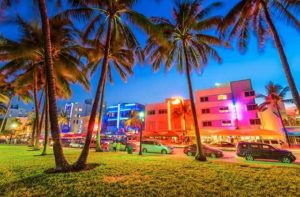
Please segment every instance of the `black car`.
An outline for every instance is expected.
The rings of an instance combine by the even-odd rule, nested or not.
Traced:
[[[296,157],[290,151],[279,149],[267,144],[262,143],[248,142],[240,142],[237,147],[237,155],[241,157],[243,157],[247,160],[252,161],[255,159],[263,159],[278,160],[284,163],[291,163],[295,161]]]
[[[223,157],[223,152],[220,150],[213,148],[210,147],[202,144],[202,150],[205,155],[205,156],[215,158],[219,158]],[[194,145],[186,146],[183,151],[186,155],[191,156],[195,156],[196,154],[197,148],[196,144],[192,144]]]
[[[235,147],[235,144],[227,142],[222,141],[222,142],[213,143],[209,144],[210,146],[215,147],[227,147],[227,148],[231,147],[231,148]]]

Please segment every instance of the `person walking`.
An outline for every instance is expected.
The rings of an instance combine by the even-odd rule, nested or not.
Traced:
[[[117,144],[115,140],[113,143],[113,151],[116,152],[117,148]]]

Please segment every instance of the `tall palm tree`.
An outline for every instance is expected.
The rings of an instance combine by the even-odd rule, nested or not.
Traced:
[[[179,0],[175,2],[175,7],[173,13],[174,18],[171,21],[164,18],[152,18],[152,20],[157,26],[161,28],[162,34],[158,34],[158,36],[153,36],[149,38],[145,51],[149,56],[150,61],[153,65],[154,71],[158,70],[161,64],[165,61],[165,70],[167,71],[171,69],[173,65],[176,65],[177,69],[180,73],[185,72],[187,80],[190,100],[191,104],[193,119],[195,127],[195,131],[197,146],[196,160],[205,161],[206,159],[201,149],[201,140],[199,127],[192,86],[191,77],[191,73],[193,69],[200,73],[204,65],[208,63],[208,58],[211,56],[219,62],[222,61],[217,52],[212,46],[222,46],[222,41],[217,37],[208,33],[209,31],[213,30],[220,23],[221,19],[219,16],[210,16],[212,10],[220,6],[218,2],[211,4],[204,8],[201,1],[197,0],[189,1],[191,0]]]
[[[288,135],[282,116],[280,106],[280,104],[285,103],[293,103],[293,100],[291,99],[287,99],[285,98],[288,91],[289,91],[289,87],[283,87],[280,85],[272,83],[274,82],[269,82],[265,87],[266,91],[266,95],[262,94],[260,94],[256,97],[265,99],[264,100],[264,102],[258,107],[261,109],[265,108],[269,106],[274,107],[281,122],[285,135],[286,141],[289,147],[290,147],[290,141],[288,137]]]
[[[230,10],[224,19],[220,27],[223,33],[227,33],[230,40],[237,38],[238,42],[238,46],[241,52],[245,52],[248,46],[250,34],[251,31],[258,37],[259,50],[263,49],[268,38],[272,38],[278,51],[285,75],[289,85],[294,101],[299,111],[300,109],[300,97],[286,56],[283,45],[277,29],[274,23],[275,19],[280,19],[277,21],[283,21],[300,31],[300,22],[295,15],[299,13],[300,5],[299,1],[295,0],[239,0],[235,6]]]
[[[91,0],[75,1],[71,1],[73,6],[78,8],[68,10],[65,14],[67,16],[73,16],[79,19],[89,20],[83,35],[84,40],[94,35],[94,41],[99,41],[103,40],[105,41],[101,75],[100,76],[97,87],[95,97],[89,122],[86,140],[83,150],[75,164],[75,168],[79,169],[83,169],[86,165],[91,140],[93,131],[101,93],[101,89],[104,87],[105,79],[107,75],[109,67],[109,56],[111,48],[113,45],[114,40],[119,40],[119,37],[123,39],[127,47],[135,51],[139,54],[141,54],[141,48],[128,23],[141,27],[144,31],[149,31],[150,25],[151,24],[146,17],[132,9],[133,5],[138,1],[134,0],[107,0],[95,1]]]

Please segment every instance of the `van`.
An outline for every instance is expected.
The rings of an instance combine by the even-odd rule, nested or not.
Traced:
[[[278,148],[282,148],[282,147],[284,143],[283,141],[274,139],[261,139],[263,140],[258,140],[255,142],[262,143],[272,145],[274,147]]]
[[[276,148],[268,144],[253,142],[239,142],[237,148],[237,153],[236,151],[237,156],[242,157],[249,161],[252,161],[256,159],[263,159],[276,160],[280,161],[284,163],[291,163],[295,161],[296,157],[289,151]]]

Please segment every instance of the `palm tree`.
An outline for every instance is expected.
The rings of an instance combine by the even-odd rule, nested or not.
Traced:
[[[252,30],[257,37],[260,51],[264,48],[267,38],[271,37],[273,40],[278,51],[285,75],[289,85],[294,101],[299,111],[300,109],[300,97],[293,77],[290,68],[283,46],[282,42],[277,29],[274,23],[274,19],[280,19],[280,21],[284,21],[298,30],[300,30],[300,22],[293,13],[297,13],[300,8],[300,4],[299,1],[293,0],[239,0],[235,6],[230,10],[224,19],[220,27],[224,34],[228,32],[229,41],[236,37],[238,41],[238,47],[241,52],[245,52],[248,46],[248,41]]]
[[[187,102],[182,101],[184,100],[180,100],[180,106],[174,109],[172,114],[174,117],[178,117],[183,118],[184,124],[184,131],[183,131],[185,135],[187,132],[187,124],[186,117],[190,115],[191,115],[191,107],[189,103]]]
[[[221,46],[222,42],[218,37],[208,34],[209,30],[214,30],[221,20],[221,18],[217,16],[209,16],[211,11],[220,6],[220,3],[214,3],[204,8],[201,4],[201,1],[195,0],[193,1],[185,0],[176,1],[176,6],[174,9],[174,23],[167,19],[163,18],[152,18],[152,20],[157,26],[161,28],[162,35],[154,36],[150,37],[145,50],[149,57],[155,71],[159,69],[160,65],[165,61],[165,69],[166,71],[170,70],[173,65],[177,65],[177,70],[181,73],[185,71],[188,84],[189,95],[190,99],[195,130],[197,146],[197,153],[195,158],[198,160],[205,161],[206,159],[201,149],[201,140],[195,104],[191,79],[191,72],[194,68],[198,72],[200,72],[204,65],[208,63],[208,58],[212,56],[215,59],[220,63],[221,59],[216,50],[211,46]]]
[[[98,122],[99,126],[97,130],[97,136],[96,151],[101,152],[100,141],[101,125],[103,110],[104,98],[107,78],[112,84],[113,82],[112,70],[115,69],[125,83],[127,81],[127,77],[133,74],[133,67],[135,63],[134,53],[129,49],[125,48],[123,43],[119,41],[114,41],[115,45],[112,45],[109,56],[109,62],[107,74],[105,81],[102,88],[101,93],[100,105]],[[103,60],[104,49],[104,45],[99,42],[93,41],[89,41],[90,45],[95,45],[94,48],[90,48],[88,54],[89,63],[87,67],[91,70],[90,74],[93,75],[95,71],[96,71]]]
[[[10,58],[10,61],[1,69],[5,71],[7,75],[11,75],[20,72],[20,69],[25,71],[17,77],[17,82],[23,86],[33,87],[36,113],[36,126],[33,128],[36,129],[36,137],[34,149],[39,150],[39,138],[41,131],[44,113],[42,113],[41,121],[39,115],[41,99],[38,100],[37,95],[39,89],[45,89],[45,78],[44,61],[42,37],[42,31],[38,23],[29,23],[23,20],[19,16],[17,23],[22,31],[23,36],[19,42],[9,40],[2,38],[4,44],[2,46],[4,52],[3,54],[4,58]],[[71,94],[71,89],[69,83],[78,81],[87,88],[89,87],[87,80],[82,73],[83,64],[74,54],[74,53],[82,55],[84,49],[74,41],[73,27],[68,19],[62,19],[58,17],[55,17],[50,20],[50,26],[54,29],[52,36],[53,52],[53,58],[55,66],[56,82],[58,96],[68,98]]]
[[[44,139],[43,150],[41,155],[47,155],[47,149],[49,138],[48,129],[49,131],[49,108],[48,97],[47,92],[48,92],[46,89],[45,102],[45,132]]]
[[[49,101],[49,113],[51,126],[51,130],[52,136],[54,140],[53,148],[55,157],[56,171],[67,171],[71,170],[71,167],[65,158],[63,152],[62,146],[60,140],[60,132],[57,120],[57,111],[56,98],[55,81],[55,77],[52,56],[51,30],[47,11],[46,0],[38,0],[39,9],[41,17],[43,34],[43,40],[44,46],[43,44],[44,51],[43,51],[45,59],[45,65],[47,80],[47,85]],[[14,3],[18,2],[18,0],[5,0],[1,2],[1,6],[8,6]]]
[[[289,147],[290,147],[290,140],[289,140],[287,131],[284,124],[279,104],[282,103],[293,103],[293,100],[291,99],[285,99],[286,95],[289,90],[289,87],[283,87],[280,85],[272,83],[274,82],[269,82],[265,88],[267,93],[266,95],[262,94],[260,94],[256,97],[265,99],[264,100],[264,102],[258,107],[261,109],[265,108],[268,106],[274,107],[281,122],[285,135],[286,141]]]
[[[132,9],[133,5],[138,1],[134,0],[107,0],[95,1],[91,0],[77,1],[72,1],[72,6],[77,6],[77,8],[68,10],[65,14],[67,16],[73,16],[79,19],[90,20],[83,34],[83,38],[87,39],[93,35],[95,41],[105,40],[103,60],[102,61],[102,69],[97,88],[88,126],[87,136],[83,150],[75,164],[75,168],[82,169],[85,167],[89,151],[89,147],[91,140],[93,131],[101,93],[109,68],[109,54],[115,40],[123,39],[126,46],[134,51],[138,54],[140,54],[140,59],[142,59],[141,48],[128,23],[138,26],[148,32],[151,24],[146,17]]]
[[[142,136],[143,128],[143,124],[142,120],[139,119],[139,115],[138,112],[133,110],[134,111],[131,111],[130,117],[125,123],[125,128],[127,129],[129,127],[136,129],[134,130],[138,129],[140,132],[140,140],[139,155],[142,155]]]
[[[60,126],[65,125],[63,124],[68,124],[69,123],[69,119],[66,114],[66,113],[62,111],[59,116],[58,118],[58,122]]]

